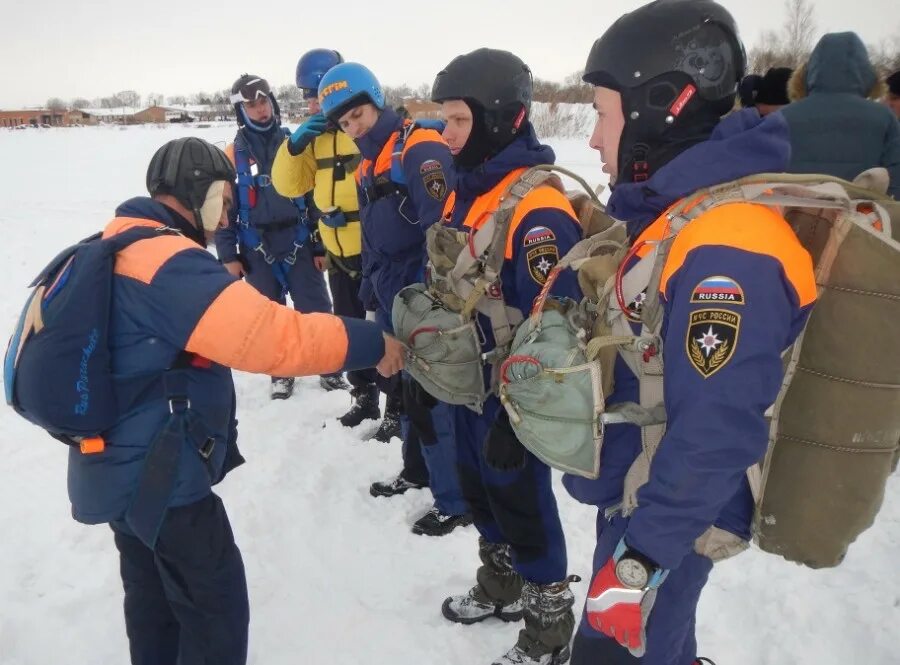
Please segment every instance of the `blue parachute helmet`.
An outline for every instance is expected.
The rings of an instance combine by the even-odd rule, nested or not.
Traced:
[[[369,102],[382,111],[385,106],[385,96],[380,83],[371,71],[363,65],[349,62],[339,64],[328,71],[321,79],[318,90],[319,99],[324,115],[331,120],[335,122],[350,109],[362,102]]]
[[[302,55],[297,64],[295,79],[297,87],[303,90],[310,90],[317,91],[321,80],[327,71],[339,64],[344,62],[343,58],[337,50],[321,49],[311,49]]]

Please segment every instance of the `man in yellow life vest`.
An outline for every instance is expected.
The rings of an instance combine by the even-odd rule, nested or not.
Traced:
[[[308,103],[311,115],[278,150],[272,169],[272,182],[279,194],[290,197],[302,196],[312,191],[316,206],[321,212],[317,227],[326,255],[314,259],[320,270],[326,269],[335,312],[339,315],[365,319],[366,310],[358,295],[361,276],[361,230],[356,186],[354,174],[360,160],[359,150],[349,136],[328,122],[321,112],[317,96],[319,81],[330,68],[344,61],[339,52],[327,49],[313,49],[304,54],[297,63],[296,82]],[[343,426],[354,427],[367,420],[381,417],[375,371],[368,369],[348,373],[354,402],[349,411],[339,419]],[[389,398],[387,411],[392,410]]]

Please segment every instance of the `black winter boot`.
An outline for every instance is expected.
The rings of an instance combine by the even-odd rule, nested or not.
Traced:
[[[471,514],[466,513],[461,515],[451,515],[442,513],[435,505],[415,522],[412,527],[412,532],[417,535],[442,536],[449,534],[457,527],[464,527],[472,524],[473,520]]]
[[[376,420],[380,418],[381,414],[379,406],[379,392],[377,388],[373,383],[369,385],[361,387],[353,388],[350,393],[354,401],[348,412],[339,418],[339,422],[346,427],[356,427],[365,420],[370,419]]]
[[[388,396],[386,404],[384,417],[378,429],[372,437],[372,439],[383,443],[389,443],[393,437],[401,438],[401,433],[400,417],[401,411],[401,399]]]
[[[281,399],[279,400],[288,399],[293,393],[295,379],[292,377],[271,377],[271,389],[270,396],[272,400]]]

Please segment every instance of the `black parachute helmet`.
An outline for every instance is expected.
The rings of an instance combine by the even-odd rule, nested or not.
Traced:
[[[726,9],[712,0],[657,0],[620,17],[594,44],[588,56],[583,78],[587,83],[616,90],[621,94],[625,124],[618,155],[619,179],[643,180],[691,143],[706,138],[718,119],[732,108],[738,84],[744,75],[746,56],[734,19]]]
[[[267,80],[256,75],[244,73],[232,84],[230,101],[233,105],[239,126],[250,125],[259,130],[269,129],[274,124],[280,124],[280,108]],[[273,111],[273,122],[265,127],[256,127],[246,116],[242,108],[242,103],[253,101],[261,96],[267,97],[271,102]]]
[[[159,194],[169,194],[194,213],[195,221],[199,231],[203,230],[200,210],[204,203],[210,186],[215,181],[233,182],[236,176],[234,168],[225,153],[217,147],[199,138],[193,137],[185,137],[168,142],[158,149],[150,161],[146,178],[147,188],[151,196]]]
[[[512,142],[522,129],[529,115],[533,96],[533,79],[531,70],[520,58],[507,51],[486,48],[482,48],[457,57],[438,73],[433,85],[431,99],[438,103],[451,100],[464,100],[473,112],[474,128],[466,149],[480,139],[485,143],[480,152],[486,153],[480,157],[488,158]]]

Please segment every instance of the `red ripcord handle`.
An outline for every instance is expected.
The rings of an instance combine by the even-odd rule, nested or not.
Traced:
[[[615,276],[615,292],[617,303],[626,318],[632,322],[641,322],[641,317],[632,313],[627,305],[624,301],[623,283],[623,278],[626,271],[626,266],[629,266],[631,260],[643,246],[648,245],[647,241],[640,241],[632,247],[620,263]]]
[[[439,328],[432,326],[427,327],[423,327],[415,329],[409,336],[407,342],[410,347],[414,346],[415,340],[418,335],[423,334],[429,333],[436,334],[440,332]]]
[[[500,371],[500,379],[505,384],[509,384],[510,381],[507,375],[507,372],[511,363],[517,362],[521,362],[536,366],[540,369],[543,367],[537,359],[532,356],[518,355],[511,355],[502,363]]]
[[[551,270],[543,287],[538,295],[534,300],[530,315],[531,320],[533,324],[538,324],[545,303],[551,290],[563,268],[557,263]]]

